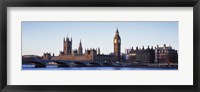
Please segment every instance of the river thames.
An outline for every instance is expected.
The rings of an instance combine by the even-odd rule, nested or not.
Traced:
[[[143,68],[129,67],[63,67],[49,66],[41,68],[36,68],[32,65],[22,65],[22,70],[178,70],[178,68]]]

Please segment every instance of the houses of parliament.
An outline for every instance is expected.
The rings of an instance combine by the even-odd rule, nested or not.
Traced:
[[[153,45],[150,49],[149,45],[145,50],[144,45],[141,50],[140,48],[136,47],[136,49],[133,48],[126,51],[125,55],[121,53],[121,40],[118,29],[116,29],[115,35],[113,39],[113,46],[114,44],[113,52],[115,52],[107,55],[103,54],[100,53],[100,48],[96,49],[92,48],[93,49],[85,49],[85,52],[83,52],[83,49],[81,41],[80,42],[78,48],[73,50],[72,47],[72,37],[70,40],[68,37],[63,39],[63,51],[60,52],[58,56],[52,55],[52,57],[50,53],[44,53],[42,57],[42,59],[47,60],[59,60],[78,61],[88,61],[103,62],[107,61],[116,62],[130,62],[135,63],[133,62],[150,63],[170,63],[168,62],[174,63],[178,63],[178,55],[177,50],[171,48],[173,47],[169,46],[166,46],[166,44],[163,45],[163,47],[156,46],[158,47],[153,48]]]
[[[107,61],[120,61],[121,57],[121,37],[120,39],[118,28],[115,33],[114,40],[114,44],[113,42],[114,48],[114,54],[104,55],[106,54],[101,54],[100,52],[100,48],[96,49],[92,48],[93,49],[86,49],[84,53],[83,54],[83,49],[81,41],[80,42],[78,48],[74,50],[72,50],[72,37],[70,40],[68,37],[63,39],[63,51],[60,52],[58,56],[54,56],[54,54],[52,57],[50,53],[44,53],[42,57],[43,59],[60,60],[78,61],[101,61],[99,62],[104,61],[102,62]]]

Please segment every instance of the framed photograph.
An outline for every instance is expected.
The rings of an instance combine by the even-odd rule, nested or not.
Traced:
[[[1,1],[0,6],[1,41],[0,70],[1,76],[0,85],[1,91],[35,91],[74,91],[134,91],[149,92],[160,91],[167,92],[171,91],[178,92],[188,92],[199,91],[199,60],[198,56],[199,52],[199,16],[200,4],[199,0],[173,0],[169,1],[159,0],[161,1],[153,0],[118,0],[114,1],[108,0],[87,0],[83,1],[75,0],[51,0],[43,1],[37,0],[33,1],[29,0],[9,0],[5,1]]]

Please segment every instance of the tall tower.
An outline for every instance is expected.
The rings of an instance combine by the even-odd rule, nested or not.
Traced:
[[[64,37],[63,42],[63,53],[66,54],[66,42]]]
[[[78,50],[78,54],[81,55],[83,54],[82,50],[82,46],[81,39],[79,45]]]
[[[64,39],[64,43],[62,44],[64,44],[64,48],[63,51],[65,55],[69,55],[72,54],[72,39],[71,37],[71,42],[67,36],[65,41],[65,37]]]
[[[98,51],[98,55],[100,55],[100,49],[99,47],[97,53]]]
[[[114,53],[115,59],[116,61],[120,61],[121,47],[121,37],[120,39],[118,28],[117,29],[115,33],[114,40]]]

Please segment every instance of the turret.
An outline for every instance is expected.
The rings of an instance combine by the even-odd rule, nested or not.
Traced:
[[[53,58],[55,56],[53,52]]]
[[[81,39],[79,45],[78,50],[78,54],[81,55],[83,54],[82,50],[82,46]]]
[[[100,48],[98,48],[98,55],[100,55]]]
[[[73,54],[72,53],[72,39],[71,37],[71,42],[67,36],[66,39],[64,37],[64,44],[63,42],[64,46],[64,50],[63,51],[65,55]]]
[[[153,50],[153,46],[151,46],[151,50]]]
[[[137,45],[136,50],[138,50],[138,46]]]
[[[63,42],[63,53],[66,54],[66,41],[64,37]]]
[[[66,37],[66,41],[69,41],[69,39],[70,38]]]
[[[142,46],[142,50],[144,50],[144,46]]]

